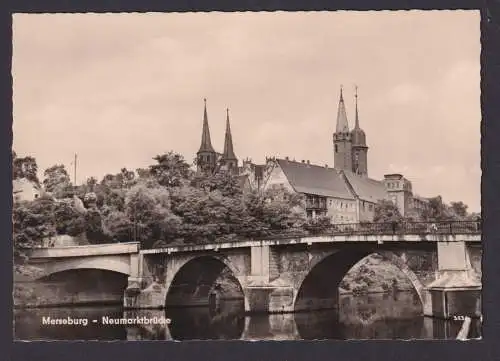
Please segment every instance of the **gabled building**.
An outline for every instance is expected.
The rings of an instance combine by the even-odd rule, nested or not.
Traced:
[[[289,191],[303,194],[305,199],[303,206],[306,216],[312,218],[325,215],[330,217],[334,223],[357,223],[361,221],[369,221],[373,218],[375,205],[380,199],[387,199],[387,194],[383,183],[378,181],[363,177],[352,172],[312,164],[308,161],[297,162],[288,158],[283,159],[269,158],[266,165],[267,175],[263,182],[263,189],[274,188],[283,188]]]

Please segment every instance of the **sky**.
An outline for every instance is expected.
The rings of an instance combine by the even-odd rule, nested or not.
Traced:
[[[478,11],[382,11],[366,12],[338,11],[338,12],[82,14],[14,14],[13,19],[13,148],[19,156],[31,155],[36,158],[42,180],[43,170],[55,164],[65,164],[71,171],[74,154],[78,154],[77,184],[92,176],[100,179],[107,173],[117,174],[122,167],[134,169],[152,164],[155,155],[174,150],[191,162],[200,145],[204,98],[206,98],[212,142],[218,152],[223,148],[226,111],[229,107],[235,153],[240,160],[249,158],[258,163],[264,162],[266,156],[288,157],[333,166],[332,134],[335,128],[339,94],[342,84],[350,127],[354,127],[354,86],[358,85],[360,126],[366,131],[368,147],[368,171],[371,178],[382,179],[384,174],[399,172],[412,182],[414,193],[428,197],[440,195],[447,201],[464,201],[472,211],[480,211],[480,35]]]

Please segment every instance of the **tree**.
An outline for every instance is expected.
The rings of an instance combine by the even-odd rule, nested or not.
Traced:
[[[13,243],[15,262],[24,261],[27,257],[27,249],[42,245],[44,239],[55,236],[56,230],[54,216],[54,211],[55,205],[53,200],[42,197],[33,201],[27,202],[14,203],[13,208]]]
[[[152,188],[143,183],[140,183],[131,188],[126,194],[125,205],[125,213],[135,229],[136,235],[142,246],[148,248],[160,239],[165,240],[172,240],[176,238],[181,220],[171,212],[170,192],[162,187],[156,187]]]
[[[64,165],[55,165],[45,170],[44,175],[45,178],[43,182],[46,191],[52,193],[55,198],[65,198],[72,195],[72,188],[71,181],[69,175],[66,170]]]
[[[89,188],[90,191],[93,191],[95,186],[96,186],[98,182],[96,178],[95,177],[91,177],[86,180],[86,184]]]
[[[85,231],[87,239],[90,243],[98,244],[101,243],[107,243],[108,239],[104,231],[103,227],[103,223],[102,216],[98,209],[94,208],[90,208],[87,212],[84,217],[85,217]]]
[[[240,197],[243,193],[243,192],[239,184],[238,178],[234,176],[230,173],[214,173],[216,174],[206,175],[202,174],[195,177],[191,183],[194,186],[203,189],[208,192],[211,192],[216,190],[220,191],[223,196],[232,197]]]
[[[179,230],[179,236],[187,243],[202,243],[213,242],[223,236],[228,236],[234,231],[236,224],[239,224],[238,220],[245,215],[243,206],[238,198],[233,198],[225,197],[217,190],[210,192],[206,190],[186,185],[172,192],[172,210],[174,214],[182,219],[182,225]]]
[[[166,187],[178,187],[180,186],[191,177],[192,173],[189,164],[184,159],[182,155],[170,151],[168,153],[154,157],[153,159],[156,160],[157,164],[150,166],[150,172],[152,176],[156,178],[159,184]]]
[[[138,174],[139,179],[146,179],[151,177],[151,174],[149,169],[141,168],[137,168],[136,170],[137,176]]]
[[[428,207],[424,208],[421,214],[423,221],[428,222],[433,222],[446,221],[453,220],[453,214],[449,207],[444,204],[441,196],[437,196],[429,199]]]
[[[107,238],[114,242],[128,242],[133,241],[132,224],[133,224],[130,219],[126,213],[121,211],[113,210],[108,213],[103,218],[103,232]]]
[[[40,184],[37,174],[38,170],[38,165],[37,167],[36,159],[30,156],[18,158],[16,153],[13,150],[12,154],[13,160],[13,179],[18,179],[25,178],[39,186]]]
[[[295,193],[291,193],[283,189],[268,189],[263,192],[256,190],[251,191],[245,198],[245,202],[246,208],[253,222],[256,223],[251,232],[263,235],[270,234],[289,229],[296,229],[304,224],[305,220],[302,208],[302,196]]]
[[[457,201],[459,202],[451,202],[449,207],[451,211],[452,215],[453,218],[459,220],[465,220],[468,216],[468,211],[467,213],[468,206],[461,201]]]
[[[373,221],[377,223],[385,223],[402,222],[403,218],[396,204],[391,201],[387,200],[380,200],[375,206],[374,212],[374,216]]]
[[[64,201],[55,203],[53,211],[54,213],[54,221],[57,233],[60,234],[64,234],[72,236],[77,236],[84,232],[86,228],[85,225],[85,219],[84,215],[77,211],[77,210],[72,203]]]

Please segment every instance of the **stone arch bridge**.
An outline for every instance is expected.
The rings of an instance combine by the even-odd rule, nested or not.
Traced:
[[[126,243],[33,249],[30,261],[42,269],[40,281],[53,280],[69,280],[56,296],[71,303],[111,301],[122,302],[125,308],[161,308],[177,305],[207,305],[217,293],[215,286],[223,271],[229,275],[244,301],[245,312],[290,312],[335,307],[338,300],[338,287],[347,272],[358,262],[369,254],[377,253],[400,269],[410,280],[419,296],[425,315],[448,318],[458,315],[480,316],[481,310],[481,236],[478,224],[471,222],[467,227],[461,226],[457,229],[435,229],[431,231],[406,231],[382,230],[364,232],[353,230],[334,230],[318,236],[285,237],[277,239],[237,241],[224,243],[170,247],[141,250],[138,243]]]

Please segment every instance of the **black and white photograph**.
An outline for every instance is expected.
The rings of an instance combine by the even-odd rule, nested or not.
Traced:
[[[12,150],[13,228],[13,324],[15,340],[181,341],[198,340],[282,341],[287,340],[472,340],[482,339],[482,281],[480,12],[469,10],[436,11],[400,11],[68,13],[14,14],[12,22],[13,140]]]

